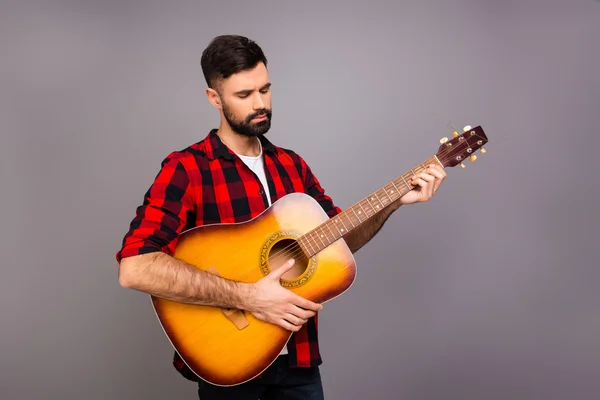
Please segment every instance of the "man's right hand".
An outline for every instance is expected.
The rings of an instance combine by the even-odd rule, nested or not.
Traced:
[[[303,298],[297,295],[281,286],[280,280],[283,274],[289,270],[294,264],[294,258],[284,264],[279,268],[271,272],[266,276],[251,286],[250,293],[245,302],[245,308],[260,320],[272,323],[280,326],[287,330],[295,332],[299,330],[307,321],[311,317],[315,315],[317,311],[322,310],[323,306]]]

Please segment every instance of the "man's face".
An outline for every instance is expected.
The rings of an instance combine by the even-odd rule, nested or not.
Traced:
[[[220,93],[223,115],[233,130],[241,135],[253,137],[265,134],[270,129],[272,112],[271,109],[271,97],[270,84],[266,67],[263,63],[259,63],[254,69],[247,71],[242,71],[233,75],[221,83]]]

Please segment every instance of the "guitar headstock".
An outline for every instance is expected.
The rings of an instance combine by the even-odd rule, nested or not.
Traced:
[[[482,153],[486,153],[483,147],[489,140],[480,125],[473,128],[470,126],[463,127],[463,133],[459,135],[457,132],[452,133],[454,137],[451,141],[444,137],[440,142],[442,143],[436,155],[439,161],[446,167],[453,167],[459,164],[464,168],[463,161],[468,158],[473,162],[476,160],[475,152],[480,149]]]

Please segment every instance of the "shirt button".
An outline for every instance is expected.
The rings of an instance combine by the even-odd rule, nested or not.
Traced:
[[[261,189],[259,192],[260,195],[263,195],[264,193],[265,192]]]

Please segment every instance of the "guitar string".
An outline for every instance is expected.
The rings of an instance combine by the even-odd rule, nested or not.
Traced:
[[[288,259],[300,256],[304,253],[301,246],[296,241],[291,244],[285,247],[272,255],[275,259],[279,258],[283,258],[284,256]],[[451,153],[459,146],[446,146],[439,154],[442,158]],[[303,235],[305,238],[309,233],[313,233],[320,228],[323,232],[324,226],[332,219],[330,219]],[[364,198],[346,209],[346,211],[352,209],[356,206],[361,204],[364,200]],[[344,236],[342,235],[337,240],[332,241],[323,248],[327,247]],[[471,136],[476,136],[483,140],[485,139],[477,134]],[[319,247],[317,240],[315,238],[314,243]],[[406,173],[400,176],[403,178],[405,177],[403,176],[411,173]],[[297,249],[292,250],[292,247],[297,247]],[[398,177],[392,181],[392,182],[400,178]],[[351,221],[349,216],[348,218],[353,225],[352,220]],[[378,212],[376,210],[373,215],[374,215]],[[309,244],[313,247],[311,243],[309,240]],[[359,224],[363,222],[359,220]],[[346,235],[349,231],[347,229]],[[420,167],[415,168],[418,170]],[[382,189],[380,188],[378,191]]]
[[[458,147],[456,146],[452,147],[445,147],[439,154],[442,158],[451,153]],[[332,220],[328,220],[322,224],[312,229],[310,232],[314,232],[318,229],[323,229],[323,226]],[[362,199],[361,200],[357,202],[351,206],[347,208],[345,212],[361,204],[361,203],[366,200]],[[282,253],[289,249],[290,247],[295,245],[296,244],[291,244],[284,248],[279,251],[279,253]],[[402,178],[404,179],[406,174],[410,176],[411,174],[407,172],[408,173],[405,173],[399,177],[394,179],[392,182],[397,180],[398,179]],[[480,135],[475,135],[482,139],[483,139]],[[422,167],[418,167],[416,169],[418,170]],[[412,187],[409,191],[413,189],[413,188],[417,186]],[[373,215],[374,215],[378,212],[375,211]],[[359,224],[363,222],[359,220]],[[384,186],[384,187],[388,185],[389,185],[389,183]],[[377,190],[377,191],[381,190],[381,188]],[[317,243],[316,239],[314,243]],[[368,202],[367,200],[367,203],[372,204]]]
[[[273,259],[280,259],[286,256],[288,260],[298,256],[304,254],[303,248],[299,245],[298,241],[294,241],[292,244],[288,245],[282,249],[272,254]],[[455,151],[459,146],[445,146],[445,149],[436,154],[443,158],[450,153]],[[319,229],[323,230],[326,224],[332,220],[330,219],[318,226],[309,231],[302,236],[305,237],[310,233],[314,233],[315,231]],[[346,211],[347,211],[362,203],[364,201],[364,197],[363,199],[357,202],[353,205],[347,208]],[[343,234],[340,237],[326,245],[324,248],[328,247],[336,241],[343,237]],[[410,173],[406,173],[393,180],[401,178]],[[484,138],[478,135],[473,135],[479,137],[483,140],[485,140]],[[314,241],[317,245],[318,242],[315,239]],[[420,169],[422,167],[417,167],[416,170]],[[362,223],[359,218],[359,224]],[[377,213],[376,210],[373,215]],[[351,224],[353,222],[350,220]],[[378,191],[382,189],[380,188]]]

